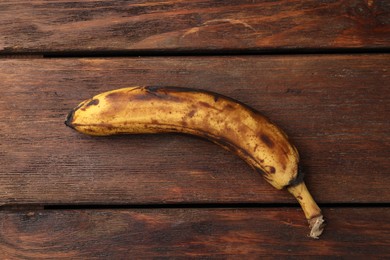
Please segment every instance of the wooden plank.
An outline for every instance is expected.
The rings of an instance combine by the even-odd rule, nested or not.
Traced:
[[[0,60],[1,95],[0,104],[0,204],[46,203],[51,204],[75,203],[110,204],[180,203],[295,202],[287,192],[275,190],[239,158],[215,145],[197,138],[181,135],[145,135],[106,137],[91,137],[79,134],[63,125],[67,112],[81,101],[103,91],[134,85],[163,85],[202,88],[233,97],[261,111],[284,129],[299,149],[308,185],[318,202],[390,202],[389,181],[390,134],[389,101],[390,55],[344,55],[308,56],[183,57],[96,59],[52,59]]]
[[[366,1],[358,0],[336,1],[254,1],[250,0],[238,1],[208,1],[204,0],[190,1],[125,1],[103,0],[76,1],[72,0],[50,1],[34,0],[30,1],[6,0],[0,2],[0,52],[5,53],[30,52],[38,52],[126,50],[130,51],[153,50],[189,51],[194,50],[252,50],[275,51],[297,49],[370,48],[388,48],[390,43],[390,7],[388,0]]]
[[[327,229],[318,241],[307,237],[307,226],[299,209],[261,209],[251,208],[249,209],[140,209],[118,210],[84,210],[0,212],[0,255],[4,259],[51,259],[88,258],[119,259],[139,257],[145,258],[162,257],[211,257],[215,258],[246,257],[253,259],[264,256],[281,257],[305,257],[312,256],[335,257],[390,257],[390,223],[390,208],[330,208],[325,211],[329,218]]]

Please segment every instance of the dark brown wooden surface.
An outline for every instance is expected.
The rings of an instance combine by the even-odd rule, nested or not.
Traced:
[[[301,49],[368,48],[366,49],[388,48],[390,44],[390,5],[388,0],[300,1],[254,1],[250,0],[240,1],[208,1],[204,0],[190,1],[117,1],[113,0],[85,1],[47,1],[35,0],[31,1],[8,0],[0,2],[0,53],[81,51],[155,50],[258,50],[273,51]]]
[[[182,135],[145,135],[106,137],[92,137],[81,135],[66,127],[63,122],[68,111],[81,101],[103,91],[134,85],[163,85],[201,88],[218,92],[233,97],[261,111],[282,127],[289,135],[300,151],[308,185],[319,203],[347,203],[390,202],[389,181],[389,145],[390,55],[300,55],[295,56],[190,57],[79,59],[4,59],[0,61],[1,94],[0,111],[0,136],[1,142],[0,165],[0,204],[56,204],[89,203],[95,204],[202,203],[262,202],[273,203],[296,203],[287,192],[275,190],[239,158],[215,145],[201,139]]]
[[[203,257],[209,259],[243,258],[247,259],[291,257],[355,257],[375,259],[390,257],[390,222],[390,209],[364,208],[328,208],[324,211],[329,218],[327,229],[321,240],[314,240],[307,237],[307,227],[305,221],[301,218],[302,214],[298,209],[223,209],[140,209],[118,210],[78,210],[52,211],[0,212],[0,221],[2,225],[0,232],[0,250],[4,259],[72,259],[76,257],[81,259],[126,259],[140,257],[150,259],[154,257],[185,258]]]
[[[365,259],[390,258],[390,189],[390,53],[390,2],[386,0],[268,1],[194,1],[34,0],[30,1],[4,0],[0,2],[0,259],[59,259],[190,258],[225,259],[361,257]],[[285,191],[276,191],[239,158],[215,145],[201,139],[179,134],[123,136],[98,138],[81,135],[66,127],[63,122],[68,111],[84,99],[103,91],[133,85],[148,85],[192,87],[215,91],[237,99],[261,111],[284,129],[299,149],[308,186],[323,210],[328,225],[320,240],[309,240],[307,223],[296,201]]]

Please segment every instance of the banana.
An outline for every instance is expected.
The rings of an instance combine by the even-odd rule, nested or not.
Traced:
[[[268,119],[255,110],[240,102],[220,94],[203,90],[175,87],[165,87],[137,86],[114,90],[102,93],[82,102],[68,114],[65,124],[79,132],[90,135],[101,136],[120,134],[134,134],[179,132],[203,137],[237,154],[265,178],[276,189],[286,188],[299,201],[311,229],[310,237],[317,238],[321,235],[324,225],[323,217],[320,209],[309,192],[303,180],[302,172],[298,166],[299,156],[297,149],[290,143],[286,134]]]

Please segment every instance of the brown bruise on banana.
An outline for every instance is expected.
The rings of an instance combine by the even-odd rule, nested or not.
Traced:
[[[274,146],[274,142],[271,140],[269,136],[265,134],[261,134],[260,137],[263,142],[270,148],[272,148]]]

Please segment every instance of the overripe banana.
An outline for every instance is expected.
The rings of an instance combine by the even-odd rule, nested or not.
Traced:
[[[119,134],[157,133],[177,132],[190,134],[203,137],[229,150],[234,152],[242,158],[266,179],[272,186],[278,189],[286,188],[299,202],[311,227],[310,236],[317,239],[322,232],[324,220],[320,210],[310,194],[303,180],[302,174],[298,166],[299,156],[295,146],[290,143],[285,133],[274,124],[258,112],[244,104],[225,96],[212,92],[196,89],[173,87],[141,87],[137,86],[109,91],[95,96],[82,102],[70,112],[66,120],[66,125],[82,133],[100,136]]]

